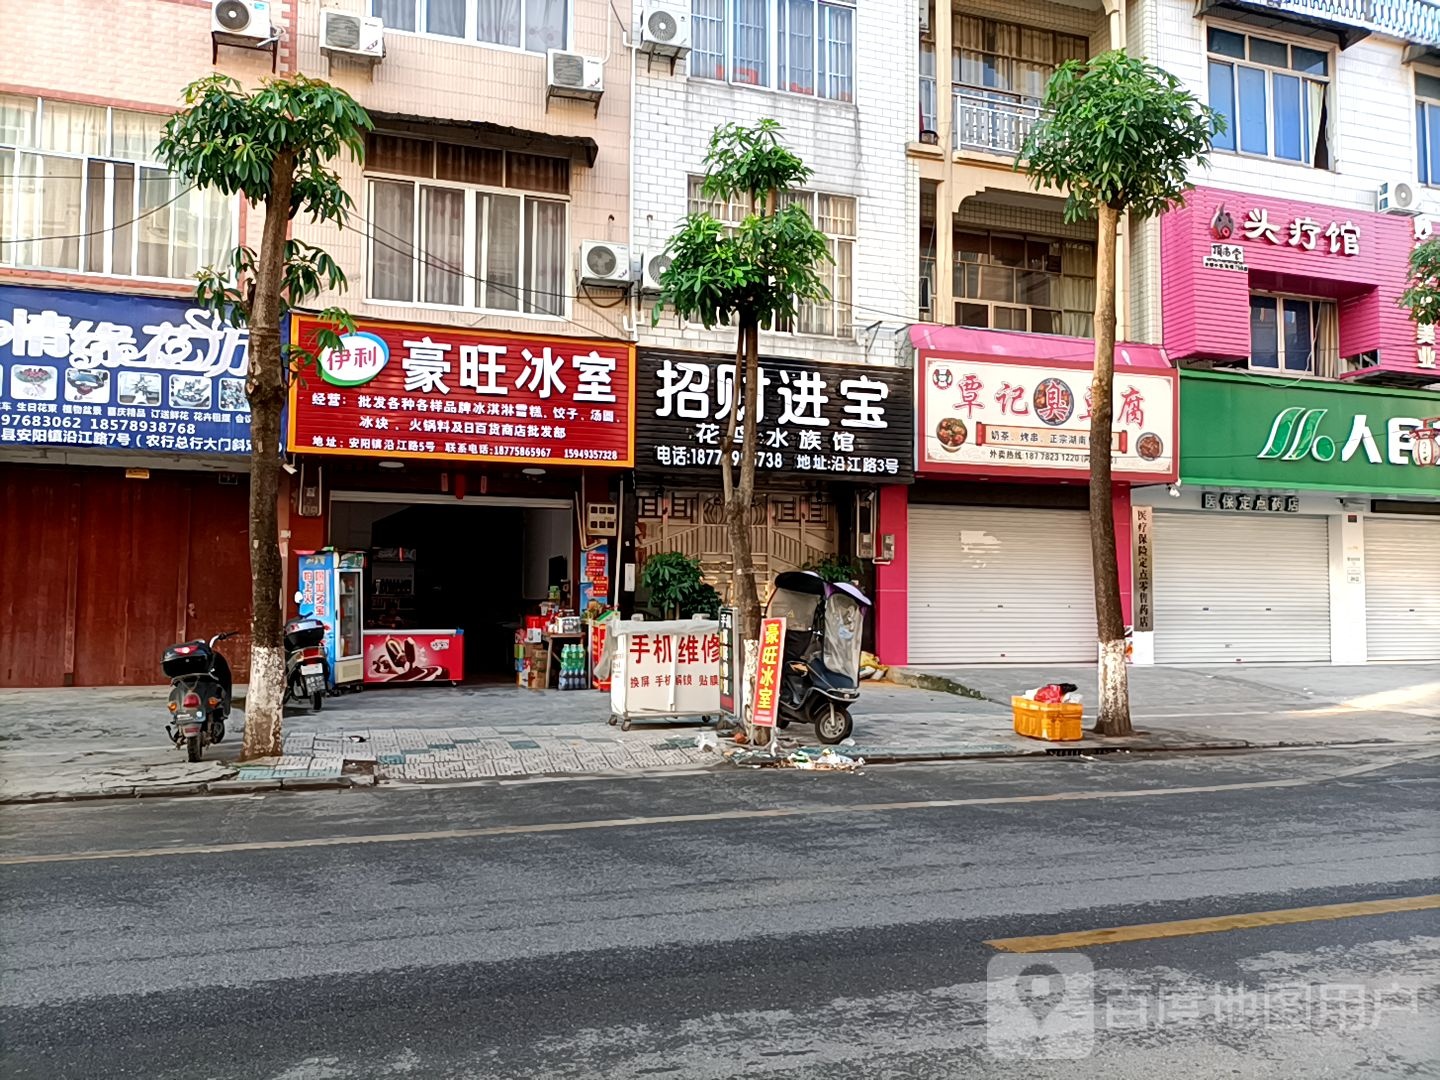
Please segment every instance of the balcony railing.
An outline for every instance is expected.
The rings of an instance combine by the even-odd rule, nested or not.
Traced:
[[[955,125],[954,149],[976,150],[1003,155],[1018,155],[1028,134],[1043,113],[1038,99],[999,91],[960,87],[953,94]]]
[[[1240,7],[1302,18],[1327,20],[1393,36],[1414,44],[1440,46],[1440,5],[1433,0],[1230,0]],[[1211,0],[1203,6],[1223,5],[1227,0]]]

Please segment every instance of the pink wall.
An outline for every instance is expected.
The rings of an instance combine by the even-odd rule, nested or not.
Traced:
[[[1414,224],[1411,218],[1318,205],[1210,188],[1196,188],[1185,207],[1166,215],[1162,221],[1161,245],[1164,345],[1172,358],[1246,359],[1250,353],[1248,298],[1251,291],[1280,291],[1336,299],[1340,310],[1340,349],[1343,357],[1378,349],[1382,369],[1413,372],[1418,369],[1414,324],[1397,302],[1404,287],[1409,253],[1414,244]],[[1243,247],[1248,273],[1204,267],[1213,242]],[[1332,224],[1353,223],[1359,230],[1358,254],[1331,253],[1325,230]],[[1251,211],[1265,211],[1281,242],[1245,238],[1245,224]],[[1291,222],[1302,217],[1317,222],[1320,228],[1313,250],[1288,243]],[[1232,237],[1222,241],[1212,234],[1212,221],[1222,205],[1234,224]]]
[[[1129,626],[1132,616],[1132,573],[1133,567],[1131,513],[1131,488],[1127,485],[1117,485],[1112,490],[1112,510],[1116,539],[1121,604],[1125,623]]]
[[[887,565],[876,565],[875,607],[877,656],[886,665],[904,665],[908,658],[908,486],[890,485],[879,488],[878,535],[893,534],[895,538],[894,560]]]

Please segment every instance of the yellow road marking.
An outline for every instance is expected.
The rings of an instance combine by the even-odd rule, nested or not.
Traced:
[[[1065,933],[989,940],[984,942],[998,950],[1015,953],[1034,953],[1077,949],[1112,943],[1179,937],[1246,929],[1440,908],[1440,894],[1325,905],[1115,927]]]

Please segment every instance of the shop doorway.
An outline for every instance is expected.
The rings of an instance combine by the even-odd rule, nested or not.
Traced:
[[[366,630],[463,632],[465,682],[513,681],[513,634],[555,587],[567,598],[571,587],[574,540],[574,509],[565,500],[472,499],[337,492],[331,499],[329,537],[334,548],[366,552],[363,620]]]

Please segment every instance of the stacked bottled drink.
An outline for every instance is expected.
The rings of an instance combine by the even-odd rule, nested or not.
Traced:
[[[577,690],[584,689],[585,681],[585,658],[583,646],[576,644],[570,644],[563,647],[561,657],[561,669],[558,682],[559,690]]]

